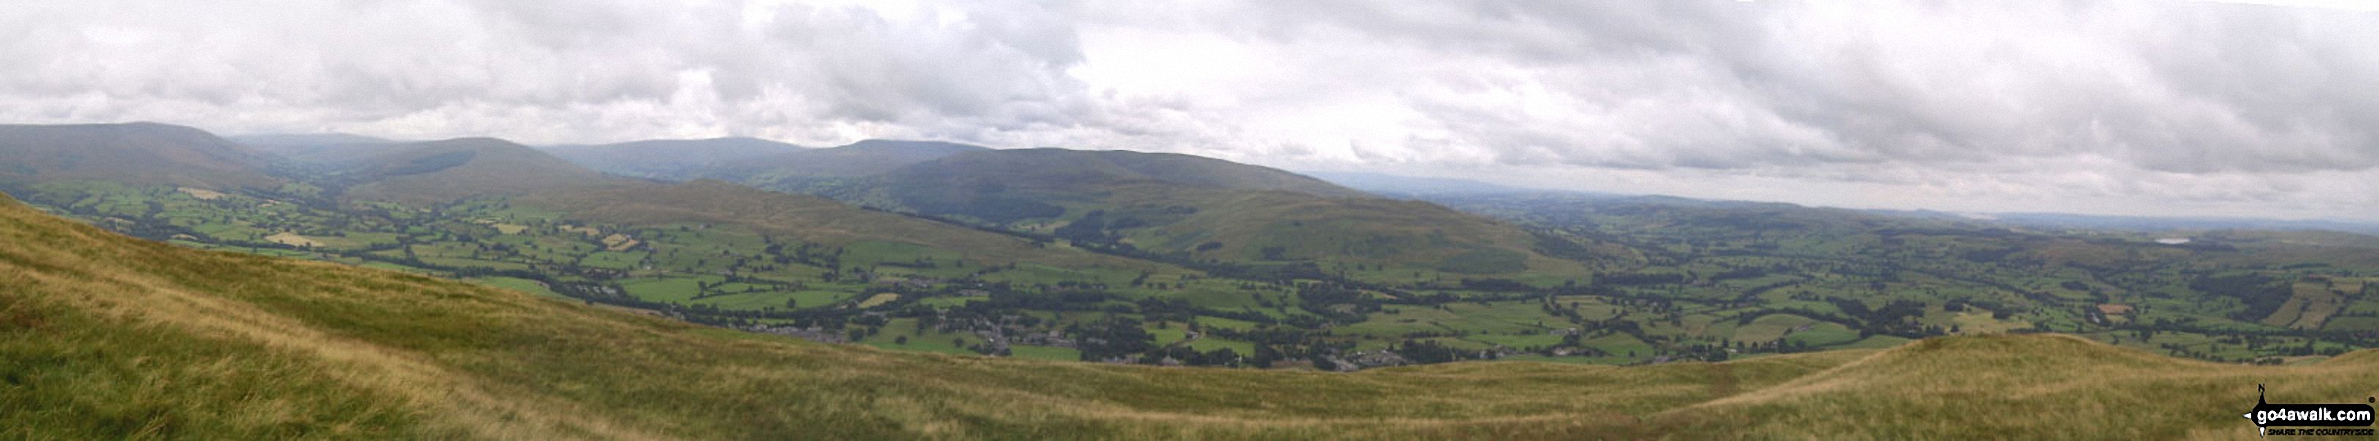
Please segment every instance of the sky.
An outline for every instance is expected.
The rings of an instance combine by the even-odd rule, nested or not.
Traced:
[[[1008,148],[1049,146],[1189,153],[1296,170],[1373,172],[1468,179],[1534,187],[1867,208],[2379,221],[2379,2],[2334,0],[2260,1],[1429,1],[1188,0],[1175,2],[695,1],[236,0],[203,2],[19,0],[0,16],[0,123],[168,122],[229,134],[341,132],[401,139],[495,136],[535,144],[748,136],[823,147],[869,138],[938,139]]]

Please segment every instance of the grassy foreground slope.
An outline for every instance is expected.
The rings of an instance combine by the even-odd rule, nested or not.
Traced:
[[[191,250],[119,236],[0,200],[0,410],[0,438],[603,438],[607,439],[892,438],[1562,438],[1638,437],[2001,438],[2011,435],[2081,438],[2249,437],[2254,432],[2238,415],[2253,404],[2255,382],[2271,385],[2273,402],[2342,402],[2379,391],[2379,353],[2359,352],[2309,366],[2249,367],[2181,361],[2064,337],[1972,337],[1931,340],[1884,351],[1840,351],[1645,367],[1574,366],[1530,363],[1466,363],[1377,370],[1353,374],[1119,366],[899,353],[746,335],[442,280],[320,263]]]

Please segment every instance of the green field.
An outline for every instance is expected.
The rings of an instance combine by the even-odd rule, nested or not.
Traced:
[[[0,388],[0,410],[46,402],[50,412],[0,412],[7,434],[31,438],[120,438],[173,434],[253,438],[326,437],[693,439],[815,437],[1330,439],[1426,438],[1571,439],[1587,437],[2006,439],[2012,437],[2089,438],[2115,432],[2156,439],[2251,436],[2253,425],[2221,417],[2253,404],[2260,383],[2275,402],[2336,402],[2379,388],[2367,374],[2379,358],[2367,350],[2284,368],[2186,361],[2066,336],[1939,337],[1887,349],[1775,355],[1731,362],[1619,367],[1507,361],[1380,369],[1356,374],[1126,366],[890,352],[719,330],[501,290],[396,273],[182,249],[117,237],[11,207],[0,207],[0,273],[29,283],[0,285],[0,352],[42,364],[0,363],[0,374],[23,386]],[[887,323],[865,343],[945,352],[949,343],[903,319]],[[1024,348],[1027,358],[1063,358],[1066,349]],[[1594,339],[1597,345],[1627,345],[1624,333]],[[166,382],[206,387],[153,388]],[[905,345],[878,340],[910,336]]]

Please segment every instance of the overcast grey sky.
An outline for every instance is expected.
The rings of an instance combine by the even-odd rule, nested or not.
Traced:
[[[25,123],[161,121],[230,133],[335,131],[398,138],[497,136],[535,144],[740,135],[822,146],[875,137],[945,139],[1005,147],[1052,146],[1182,152],[1294,169],[1384,171],[1546,187],[1862,207],[2379,220],[2379,10],[2371,2],[2310,0],[2219,3],[2180,1],[1372,1],[1218,0],[1173,2],[403,1],[12,1],[0,27],[0,120]]]

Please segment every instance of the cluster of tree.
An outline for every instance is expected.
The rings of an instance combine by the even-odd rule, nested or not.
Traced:
[[[1458,349],[1443,345],[1434,340],[1407,340],[1393,346],[1389,350],[1411,362],[1425,364],[1478,359],[1488,351]]]
[[[2257,273],[2207,274],[2192,278],[2188,284],[2189,288],[2198,292],[2237,298],[2245,304],[2246,308],[2230,316],[2235,319],[2246,321],[2260,320],[2276,311],[2295,294],[2285,281]]]
[[[1116,316],[1099,321],[1069,325],[1063,332],[1075,340],[1083,361],[1099,361],[1120,358],[1132,358],[1152,349],[1153,336],[1143,329],[1141,320],[1128,317]]]
[[[1607,286],[1634,286],[1672,284],[1681,284],[1688,280],[1685,275],[1673,273],[1608,273],[1598,275],[1594,279],[1593,284]]]
[[[1199,351],[1185,345],[1173,345],[1152,350],[1143,354],[1136,362],[1143,364],[1164,364],[1164,360],[1170,359],[1177,363],[1194,366],[1210,366],[1239,367],[1247,363],[1242,355],[1229,348],[1220,348],[1210,351]]]

